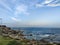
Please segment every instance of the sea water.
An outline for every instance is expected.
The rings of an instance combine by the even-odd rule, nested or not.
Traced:
[[[24,36],[28,39],[33,39],[40,40],[44,38],[48,38],[52,39],[56,41],[60,41],[60,28],[47,28],[35,27],[21,27],[17,28],[15,27],[11,29],[24,31],[24,34],[27,35],[32,34],[32,36]]]

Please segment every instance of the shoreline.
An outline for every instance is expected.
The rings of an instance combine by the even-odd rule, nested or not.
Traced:
[[[29,40],[30,41],[28,42],[33,44],[36,43],[40,44],[39,43],[49,44],[47,43],[57,43],[55,44],[59,43],[60,43],[60,42],[53,42],[52,38],[51,41],[52,42],[50,42],[44,38],[43,38],[40,40],[36,40],[34,39],[30,40],[24,37],[25,36],[26,36],[28,35],[24,35],[23,32],[25,31],[13,30],[9,27],[4,26],[6,25],[1,25],[3,26],[0,26],[0,33],[1,31],[0,35],[4,37],[8,37],[12,39],[20,40],[24,40],[22,41],[27,40],[25,41]],[[30,35],[27,36],[33,36],[32,35],[31,33]],[[33,42],[34,43],[32,43],[32,42]]]

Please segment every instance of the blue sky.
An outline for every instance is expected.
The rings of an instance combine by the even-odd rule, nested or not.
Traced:
[[[18,27],[23,26],[31,26],[35,27],[33,26],[38,27],[60,27],[60,0],[0,0],[0,18],[2,18],[3,24],[4,24],[8,26],[14,26]],[[1,19],[0,21],[1,23]]]

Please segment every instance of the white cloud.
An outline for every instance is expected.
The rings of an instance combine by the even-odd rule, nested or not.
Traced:
[[[56,0],[52,3],[56,3],[60,1],[60,0]]]
[[[31,14],[27,12],[23,12],[25,13],[24,14],[29,15]]]
[[[43,7],[43,5],[41,4],[36,4],[36,7]]]
[[[11,17],[12,20],[18,22],[22,21],[20,20],[22,19],[18,19],[14,17]]]
[[[28,8],[26,5],[22,4],[23,5],[19,5],[16,7],[15,14],[16,15],[22,14],[29,15]]]
[[[12,12],[12,9],[3,1],[5,0],[0,0],[0,5],[1,5],[8,10]]]
[[[52,2],[54,0],[46,0],[41,4],[47,4]]]
[[[47,0],[43,1],[43,2],[38,4],[37,2],[35,5],[35,6],[39,8],[40,7],[55,7],[60,6],[60,3],[56,3],[60,1],[60,0]]]
[[[48,4],[47,6],[53,7],[60,6],[60,4]]]

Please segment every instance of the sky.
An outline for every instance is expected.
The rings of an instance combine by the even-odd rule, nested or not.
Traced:
[[[60,27],[60,0],[0,0],[0,23],[1,25],[1,21],[2,19],[2,24],[9,26],[16,27]]]

